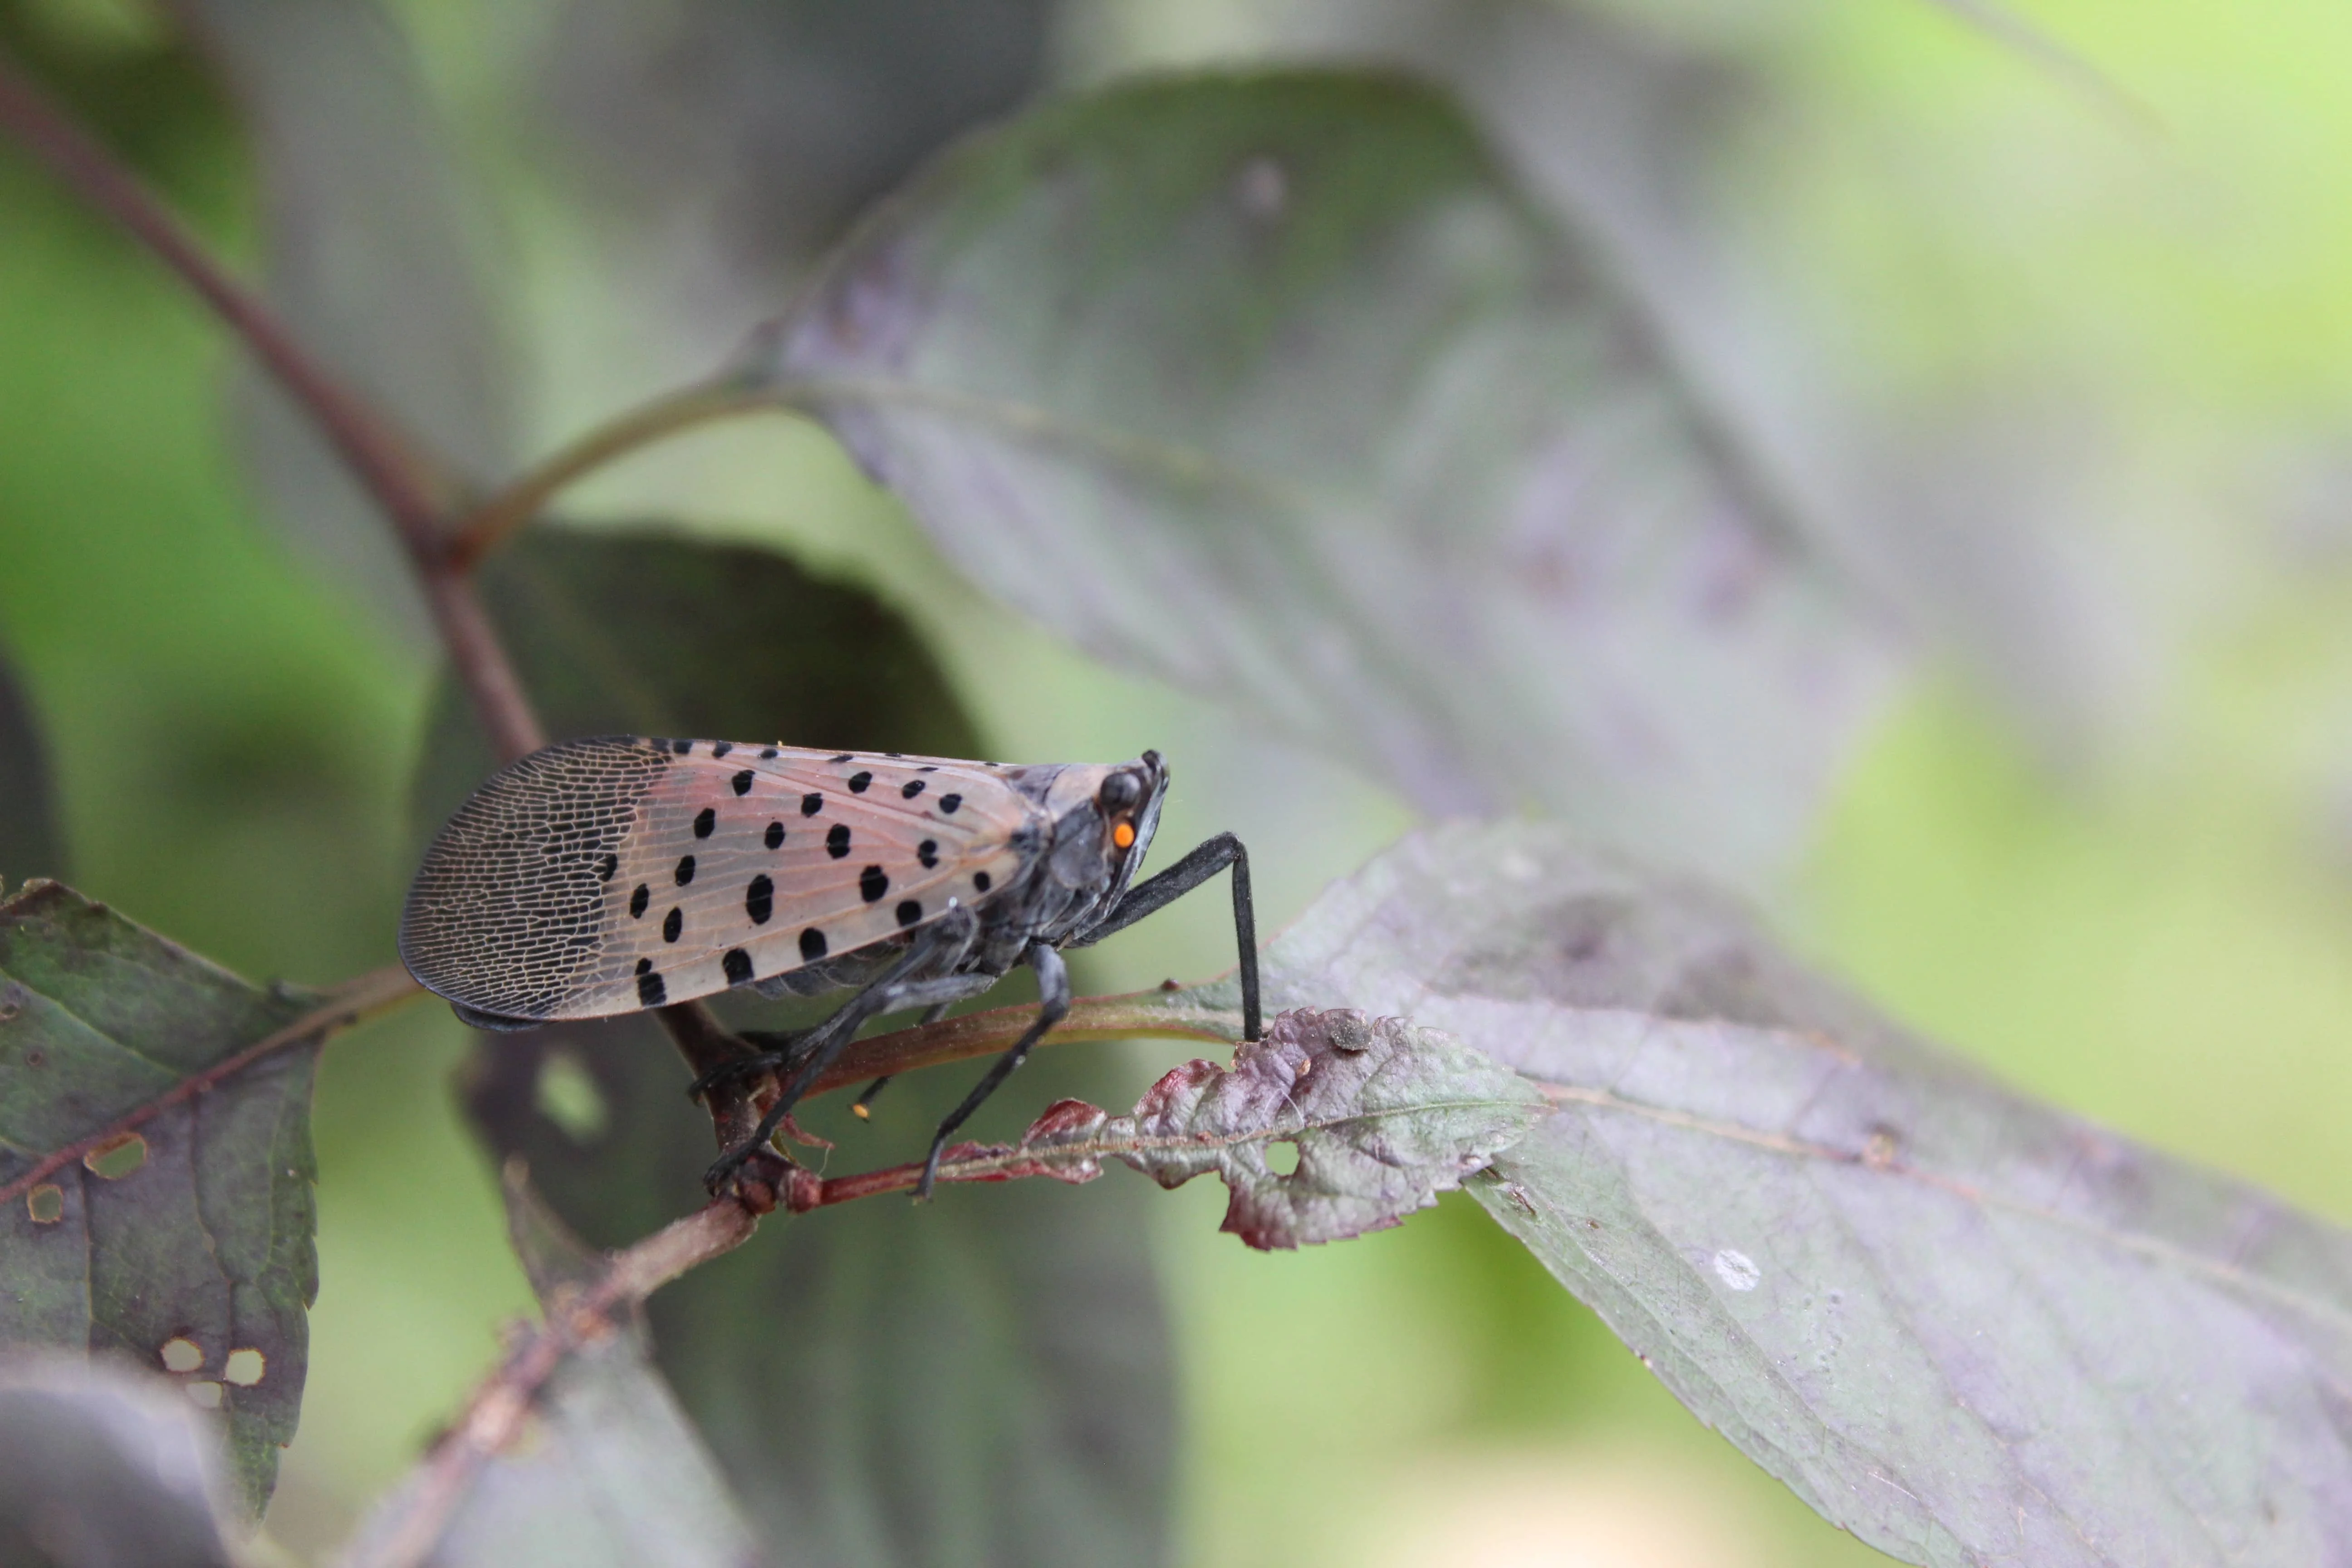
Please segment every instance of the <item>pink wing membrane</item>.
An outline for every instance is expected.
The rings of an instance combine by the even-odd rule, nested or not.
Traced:
[[[698,997],[835,957],[939,919],[955,900],[971,906],[1013,883],[1023,865],[1013,840],[1034,811],[994,764],[702,742],[608,739],[561,743],[520,761],[487,782],[436,836],[413,884],[401,931],[401,953],[419,980],[443,996],[488,1014],[537,1020],[599,1017]]]
[[[1030,808],[996,772],[976,763],[692,742],[643,797],[605,890],[604,953],[563,1017],[596,1016],[708,994],[749,979],[764,980],[922,925],[946,913],[951,900],[970,906],[1009,882],[1020,866],[1010,842]]]

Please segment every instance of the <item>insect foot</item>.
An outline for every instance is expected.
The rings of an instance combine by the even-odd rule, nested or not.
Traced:
[[[748,1142],[724,1153],[706,1170],[703,1180],[706,1190],[715,1198],[731,1195],[746,1209],[760,1215],[773,1212],[800,1168],[767,1143]]]
[[[701,1103],[713,1089],[740,1087],[789,1063],[793,1053],[785,1049],[761,1052],[722,1063],[703,1073],[689,1084],[686,1093],[690,1100]]]

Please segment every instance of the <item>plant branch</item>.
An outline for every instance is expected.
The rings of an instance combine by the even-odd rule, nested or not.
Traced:
[[[120,1139],[172,1109],[214,1089],[262,1058],[288,1049],[316,1043],[327,1036],[380,1016],[425,994],[402,967],[394,965],[365,973],[338,988],[320,1006],[252,1045],[178,1082],[160,1095],[117,1118],[101,1130],[47,1154],[17,1178],[0,1187],[0,1205],[13,1200],[58,1171]]]
[[[1067,1152],[1056,1149],[1050,1159],[1022,1145],[964,1143],[950,1145],[944,1152],[934,1179],[940,1184],[992,1183],[1044,1175],[1069,1182],[1090,1180],[1099,1165],[1085,1166],[1086,1174],[1076,1174],[1084,1162],[1118,1153],[1129,1145],[1103,1140],[1098,1145],[1074,1146]],[[926,1163],[918,1161],[835,1178],[826,1178],[797,1166],[790,1173],[782,1205],[793,1215],[859,1199],[915,1191],[919,1187]]]
[[[654,1015],[697,1081],[753,1052],[749,1045],[726,1028],[701,1001],[692,1001],[656,1009]],[[761,1121],[782,1089],[772,1073],[744,1079],[721,1076],[703,1093],[718,1147],[722,1151],[736,1148],[754,1136]],[[754,1215],[772,1211],[780,1198],[779,1186],[791,1167],[781,1158],[763,1149],[738,1175],[732,1189],[738,1201]]]
[[[1037,1016],[1034,1005],[1019,1005],[961,1016],[861,1039],[852,1044],[808,1091],[811,1097],[888,1075],[1001,1052],[1010,1047]],[[1230,1045],[1240,1039],[1242,1020],[1238,1012],[1172,1006],[1162,991],[1078,998],[1063,1022],[1039,1042],[1040,1046],[1137,1038],[1177,1038]]]
[[[231,277],[129,169],[79,126],[4,54],[0,54],[0,132],[11,135],[74,194],[122,227],[180,278],[230,328],[316,426],[386,515],[411,558],[452,661],[499,752],[509,761],[542,745],[543,737],[516,674],[462,572],[454,567],[443,540],[444,498],[451,489],[439,472],[384,416],[320,364],[249,289]]]
[[[461,1418],[435,1444],[404,1513],[386,1537],[352,1557],[346,1568],[415,1568],[428,1560],[487,1462],[516,1438],[542,1390],[569,1355],[622,1331],[624,1319],[662,1284],[741,1245],[757,1228],[759,1218],[730,1198],[714,1202],[612,1256],[595,1282],[580,1290],[559,1288],[548,1301],[545,1321],[509,1352],[499,1370],[475,1391]]]
[[[538,514],[560,491],[590,473],[646,446],[694,426],[758,410],[789,408],[772,393],[755,389],[740,376],[730,374],[663,395],[613,419],[564,447],[478,505],[458,522],[450,538],[449,557],[455,569],[468,572]]]
[[[538,1398],[566,1357],[621,1331],[620,1319],[662,1285],[742,1245],[757,1227],[761,1211],[738,1190],[611,1257],[592,1285],[556,1287],[548,1299],[545,1321],[511,1349],[497,1372],[475,1391],[464,1414],[429,1453],[406,1510],[385,1538],[351,1558],[346,1568],[415,1568],[427,1562],[487,1462],[516,1439]],[[1034,1008],[1014,1005],[859,1041],[816,1088],[835,1089],[881,1070],[898,1070],[986,1054],[1009,1045],[1034,1017]],[[1229,1041],[1239,1035],[1238,1014],[1172,1005],[1160,992],[1080,999],[1049,1042],[1154,1037]],[[1044,1148],[963,1143],[950,1149],[938,1173],[942,1182],[993,1182],[1043,1174],[1067,1180],[1090,1179],[1096,1159],[1137,1145],[1137,1140],[1097,1140]],[[919,1163],[828,1180],[798,1166],[781,1170],[767,1205],[798,1214],[861,1198],[914,1190],[923,1173]],[[696,1003],[657,1012],[687,1060],[717,1065],[744,1047]],[[757,1096],[744,1099],[757,1115]]]

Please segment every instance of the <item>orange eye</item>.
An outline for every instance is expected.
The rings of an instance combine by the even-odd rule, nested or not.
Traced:
[[[1136,838],[1136,830],[1130,823],[1122,821],[1114,826],[1111,837],[1115,846],[1122,850],[1131,847]]]

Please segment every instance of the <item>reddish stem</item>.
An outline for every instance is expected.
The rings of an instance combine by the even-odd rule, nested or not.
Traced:
[[[119,1116],[96,1131],[51,1152],[0,1189],[0,1205],[13,1200],[53,1174],[178,1106],[209,1091],[262,1058],[286,1049],[318,1043],[328,1035],[354,1026],[421,995],[421,988],[397,965],[363,973],[337,989],[321,1005],[256,1043],[179,1081],[159,1096]]]
[[[478,1387],[461,1418],[443,1436],[424,1462],[404,1514],[387,1533],[351,1560],[353,1568],[411,1568],[428,1561],[486,1463],[516,1440],[541,1390],[569,1354],[617,1333],[626,1314],[662,1284],[740,1245],[757,1229],[758,1218],[732,1202],[717,1201],[612,1256],[596,1281],[575,1296],[561,1290],[546,1302],[546,1321],[510,1352],[498,1372]]]
[[[498,752],[509,761],[539,748],[545,741],[522,688],[464,574],[452,564],[443,536],[442,510],[435,470],[386,419],[318,363],[249,290],[215,264],[190,233],[119,160],[79,127],[5,55],[0,55],[0,126],[79,196],[123,227],[186,283],[238,337],[311,420],[387,516],[409,554],[452,661]]]

